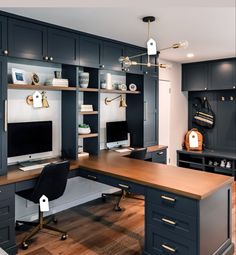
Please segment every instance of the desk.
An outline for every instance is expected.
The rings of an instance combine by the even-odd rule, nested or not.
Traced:
[[[116,152],[106,151],[102,151],[99,156],[92,156],[85,158],[81,158],[80,161],[71,161],[69,178],[79,176],[120,188],[126,189],[132,192],[141,194],[145,196],[145,245],[143,253],[145,255],[169,254],[190,255],[208,255],[212,254],[233,255],[234,246],[231,241],[231,197],[232,193],[231,186],[233,178],[225,176],[196,171],[190,171],[187,169],[149,162],[137,160],[126,157],[122,154]],[[12,167],[7,176],[0,177],[0,187],[3,191],[0,196],[0,200],[4,198],[6,201],[10,201],[14,196],[14,192],[28,188],[33,187],[36,178],[39,174],[41,170],[35,170],[28,172],[23,172]],[[14,229],[9,226],[9,238],[8,243],[1,246],[11,254],[15,254],[16,249],[15,242]],[[9,224],[14,224],[14,206],[9,206]]]

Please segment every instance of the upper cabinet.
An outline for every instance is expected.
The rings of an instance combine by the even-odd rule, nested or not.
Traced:
[[[0,16],[0,55],[6,55],[8,54],[7,45],[7,18],[2,16]]]
[[[117,43],[105,41],[104,40],[102,50],[101,67],[105,69],[108,69],[118,71],[122,71],[122,66],[119,62],[118,59],[119,61],[120,56],[123,56],[123,45]]]
[[[209,89],[214,90],[231,89],[235,89],[236,87],[236,59],[228,59],[224,60],[219,60],[210,62],[209,67]]]
[[[137,57],[131,58],[131,60],[136,62],[138,63],[142,63],[142,56],[138,56],[136,55],[139,55],[143,53],[144,53],[144,51],[140,49],[134,47],[128,46],[127,45],[124,49],[124,56],[133,57],[133,56],[137,56]],[[131,66],[125,69],[125,71],[132,73],[142,73],[142,66],[140,65],[135,65]]]
[[[214,90],[219,90],[236,89],[236,58],[232,58],[230,59],[224,59],[212,61],[184,64],[182,66],[182,91],[191,91]]]
[[[47,56],[47,27],[43,26],[30,22],[26,22],[21,20],[13,19],[9,18],[8,23],[8,46],[9,56],[29,59],[42,60]]]
[[[99,40],[88,36],[80,35],[79,44],[79,56],[80,54],[79,65],[82,66],[88,67],[99,68],[100,66],[100,57],[101,45],[101,41]]]
[[[208,67],[206,62],[198,62],[200,63],[183,64],[182,67],[182,90],[185,91],[196,91],[207,90],[207,77]]]
[[[79,47],[78,48],[79,42],[79,36],[75,33],[69,32],[62,30],[58,29],[48,28],[48,51],[47,56],[49,60],[54,62],[66,64],[78,64],[79,66],[79,55],[78,51]]]

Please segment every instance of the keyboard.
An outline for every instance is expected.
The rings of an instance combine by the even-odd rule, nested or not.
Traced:
[[[133,149],[129,148],[123,148],[121,149],[117,149],[114,151],[121,153],[129,152]]]
[[[23,171],[28,171],[42,168],[47,165],[51,163],[43,163],[41,164],[37,164],[29,166],[23,167],[18,168]]]

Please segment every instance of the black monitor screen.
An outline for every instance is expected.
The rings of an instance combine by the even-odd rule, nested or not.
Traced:
[[[118,121],[116,122],[108,122],[106,123],[106,127],[107,143],[114,142],[123,141],[128,139],[128,129],[127,122],[125,121]]]
[[[11,157],[24,155],[45,152],[52,151],[52,121],[42,121],[38,122],[33,122],[11,123],[8,124],[8,157]]]

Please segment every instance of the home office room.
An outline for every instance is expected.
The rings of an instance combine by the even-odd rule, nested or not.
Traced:
[[[0,1],[0,211],[0,255],[171,255],[235,255],[236,229],[236,21],[236,0],[213,1],[193,0],[155,0],[129,2],[125,1],[58,1],[56,2]]]

